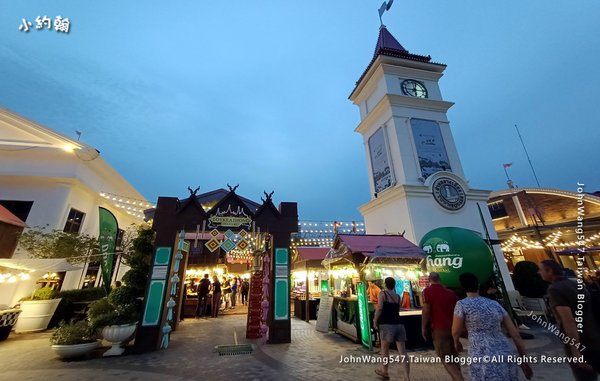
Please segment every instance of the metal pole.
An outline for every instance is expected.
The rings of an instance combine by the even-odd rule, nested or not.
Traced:
[[[527,150],[519,130],[516,124],[515,123],[515,127],[517,131],[518,135],[523,147],[530,166],[531,168],[538,187],[538,188],[541,187],[535,171],[530,158]]]
[[[506,167],[507,168],[504,164],[503,167],[507,180],[510,181],[509,175],[508,175],[507,171]]]
[[[505,305],[512,319],[514,320],[514,312],[508,296],[505,284],[501,274],[497,258],[495,254],[487,226],[479,203],[477,205],[481,220],[486,236],[488,245],[491,251],[491,253],[494,259],[494,274],[498,277],[500,284],[502,294],[502,298]]]
[[[309,285],[308,266],[308,262],[306,259],[305,261],[306,281],[305,286],[306,284],[305,299],[305,321],[308,323],[310,319],[309,312]]]

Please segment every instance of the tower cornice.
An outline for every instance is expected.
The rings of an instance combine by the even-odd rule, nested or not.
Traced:
[[[378,118],[388,110],[392,109],[392,116],[401,116],[399,115],[393,115],[393,106],[399,106],[421,110],[425,110],[446,113],[454,104],[453,102],[443,101],[399,95],[390,94],[386,94],[377,104],[373,109],[360,123],[354,131],[363,134],[367,132],[368,128],[372,126]]]

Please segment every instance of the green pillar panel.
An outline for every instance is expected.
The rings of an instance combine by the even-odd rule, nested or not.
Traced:
[[[157,247],[154,263],[154,265],[168,265],[170,261],[171,255],[171,248],[169,247],[159,247],[158,249]]]
[[[144,326],[154,326],[158,325],[160,320],[162,309],[162,305],[164,290],[166,286],[166,281],[162,280],[152,280],[149,289],[148,296],[148,300],[146,304],[144,312],[144,316],[142,324]]]
[[[275,299],[274,320],[284,320],[288,319],[289,301],[289,282],[287,278],[277,278],[275,281]]]
[[[142,326],[154,326],[159,325],[162,313],[163,302],[167,285],[168,269],[172,255],[172,248],[168,247],[157,247],[155,253],[154,260],[150,277],[150,284],[145,302],[144,313],[142,321]]]
[[[277,248],[275,252],[275,264],[278,265],[287,265],[288,263],[288,249],[284,248]]]

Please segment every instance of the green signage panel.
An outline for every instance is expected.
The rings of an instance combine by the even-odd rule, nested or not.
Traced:
[[[152,280],[149,288],[148,297],[146,304],[142,325],[145,326],[154,326],[158,325],[160,320],[162,309],[163,296],[163,292],[166,286],[166,281],[162,280]]]
[[[274,311],[274,320],[284,320],[288,319],[289,301],[288,278],[275,278],[275,288]]]
[[[329,281],[327,280],[321,280],[321,292],[322,296],[325,295],[327,295],[329,292]]]
[[[493,255],[487,243],[474,231],[456,227],[445,227],[432,230],[421,239],[420,246],[427,254],[427,271],[432,272],[438,272],[442,283],[447,287],[456,288],[460,287],[459,277],[461,273],[468,272],[475,274],[481,283],[487,282],[493,272],[494,260]]]
[[[370,350],[372,350],[371,329],[371,324],[369,316],[369,312],[367,299],[365,282],[358,282],[357,285],[358,302],[359,316],[359,321],[361,336],[361,340],[362,344]]]
[[[169,247],[157,247],[156,252],[154,264],[157,265],[168,265],[170,261],[171,255],[171,248]]]
[[[288,264],[288,249],[284,248],[277,248],[275,252],[275,264]]]

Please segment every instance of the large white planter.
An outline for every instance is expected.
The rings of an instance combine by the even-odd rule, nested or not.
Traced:
[[[44,300],[38,300],[24,301],[20,303],[21,313],[14,328],[16,333],[20,333],[37,332],[46,330],[49,323],[61,299]]]
[[[98,340],[93,342],[81,344],[67,345],[52,345],[51,347],[54,352],[60,357],[64,359],[74,358],[83,356],[89,353],[98,347],[99,343]]]
[[[138,324],[136,323],[132,324],[107,326],[102,329],[102,334],[104,339],[112,343],[112,347],[108,351],[103,354],[103,356],[117,356],[122,354],[125,349],[121,347],[121,343],[126,340],[130,338],[134,333]]]

